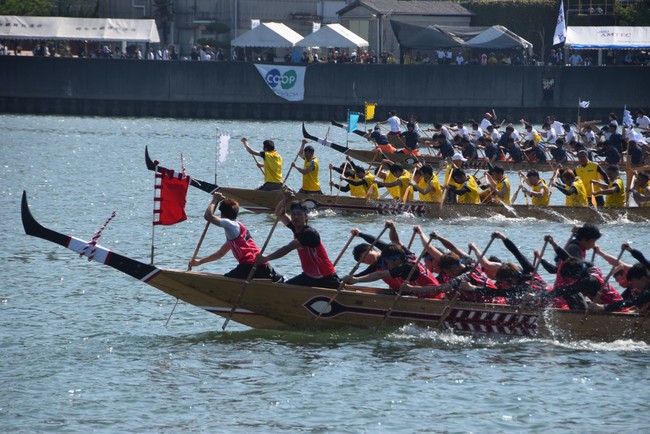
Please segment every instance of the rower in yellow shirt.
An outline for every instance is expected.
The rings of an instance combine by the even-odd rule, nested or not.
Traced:
[[[372,189],[369,198],[375,199],[379,198],[379,193],[377,188],[373,183],[375,177],[372,173],[367,173],[363,167],[354,165],[354,177],[342,177],[342,181],[346,181],[348,185],[340,185],[332,182],[331,185],[344,192],[350,191],[350,196],[366,198],[370,189]]]
[[[256,151],[250,147],[250,145],[246,137],[242,137],[241,140],[247,152],[254,156],[260,156],[264,163],[259,163],[256,159],[257,166],[263,169],[264,177],[264,184],[257,189],[262,190],[268,191],[279,190],[282,188],[282,158],[275,149],[275,143],[271,140],[265,140],[263,143],[263,151]]]
[[[451,182],[445,187],[456,194],[458,203],[471,204],[480,204],[480,199],[477,182],[473,176],[468,176],[463,169],[455,168],[451,174],[451,180],[457,185],[461,185],[461,188],[456,188]]]
[[[541,179],[537,170],[533,169],[526,173],[526,184],[531,188],[522,187],[522,192],[527,196],[532,197],[532,206],[548,206],[550,201],[550,191],[543,178]]]
[[[589,161],[587,151],[582,150],[577,153],[579,164],[575,170],[575,175],[583,182],[586,192],[587,198],[590,198],[592,194],[600,190],[600,186],[591,182],[592,180],[597,181],[602,181],[606,184],[609,184],[609,179],[607,174],[600,165],[592,161]],[[596,203],[599,207],[604,205],[604,197],[596,195]]]
[[[637,174],[632,191],[633,197],[635,201],[639,207],[650,207],[650,183],[649,176],[648,172],[641,172]]]
[[[418,175],[414,174],[414,178],[410,183],[413,189],[419,193],[419,200],[425,202],[434,202],[438,203],[441,202],[442,196],[442,190],[438,179],[431,166],[426,164],[421,167],[417,170]]]
[[[292,167],[295,167],[302,175],[302,186],[298,193],[309,194],[322,194],[319,181],[319,164],[318,160],[315,156],[315,150],[311,145],[305,146],[307,140],[303,138],[299,154],[299,155],[304,161],[302,169],[294,162],[292,162]]]
[[[389,169],[389,173],[384,182],[375,180],[373,181],[377,186],[388,188],[392,197],[402,201],[408,188],[409,192],[407,197],[407,201],[413,201],[413,190],[409,188],[411,179],[411,174],[402,167],[401,164],[396,163],[392,163]]]
[[[560,178],[565,185],[562,185],[556,182],[555,187],[566,196],[566,200],[565,205],[575,207],[588,207],[588,201],[585,186],[582,180],[576,177],[574,172],[570,169],[566,169],[561,175]]]
[[[488,180],[488,188],[492,191],[492,196],[496,198],[496,200],[504,203],[510,205],[511,203],[510,193],[511,189],[509,181],[505,175],[505,172],[503,168],[499,166],[493,166],[488,172],[487,178]]]
[[[597,196],[601,195],[605,196],[605,208],[618,207],[624,207],[626,198],[624,185],[622,180],[620,177],[619,165],[611,165],[607,167],[606,172],[610,181],[608,185],[603,182],[593,181],[591,183],[597,183],[602,189],[595,193]]]

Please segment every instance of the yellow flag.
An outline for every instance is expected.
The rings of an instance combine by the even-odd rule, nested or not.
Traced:
[[[366,101],[365,106],[365,117],[366,121],[371,120],[373,119],[375,115],[375,111],[376,103],[367,103]]]

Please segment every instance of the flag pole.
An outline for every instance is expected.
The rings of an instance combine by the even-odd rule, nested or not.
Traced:
[[[218,186],[217,179],[218,156],[219,148],[218,143],[220,139],[219,138],[219,129],[217,126],[216,131],[215,139],[214,166],[214,184]]]
[[[349,147],[349,141],[350,123],[350,111],[348,108],[347,113],[348,128],[346,130],[346,147]]]
[[[579,96],[578,107],[577,115],[577,119],[578,129],[579,127],[581,122],[580,121],[580,113],[581,103],[581,99]]]

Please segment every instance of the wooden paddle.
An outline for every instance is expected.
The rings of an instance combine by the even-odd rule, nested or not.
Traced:
[[[340,183],[342,183],[342,181],[345,177],[346,172],[348,164],[347,158],[346,160],[342,171]],[[339,187],[337,194],[337,200],[340,194],[341,190]]]
[[[333,263],[333,265],[335,268],[337,264],[349,246],[353,239],[355,235],[354,234],[350,236],[350,237],[337,257]]]
[[[353,276],[359,267],[363,260],[367,255],[375,246],[381,237],[385,232],[389,228],[387,224],[383,229],[370,245],[368,249],[362,254],[357,262],[348,275]],[[315,318],[315,322],[319,320],[323,313],[327,312],[331,305],[338,295],[343,289],[345,284],[342,280],[337,288],[335,294],[329,299],[327,304],[324,308],[320,310],[319,315]],[[347,244],[349,244],[354,236],[352,236]]]
[[[330,191],[330,195],[332,194],[333,174],[333,170],[331,166],[329,168],[329,181]]]
[[[225,330],[243,297],[247,288],[256,272],[257,268],[257,264],[253,264],[253,265],[239,293],[238,297],[230,311],[228,316],[224,322],[222,326],[222,330]],[[263,254],[280,219],[276,217],[272,227],[259,254],[261,255]]]
[[[440,208],[442,208],[444,204],[447,193],[448,185],[451,178],[451,176],[455,168],[453,166],[453,162],[448,174],[446,175],[444,185],[443,183],[442,190],[441,199],[439,203]]]

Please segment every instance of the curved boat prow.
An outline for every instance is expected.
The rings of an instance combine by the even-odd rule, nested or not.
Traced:
[[[32,215],[28,205],[26,192],[23,191],[21,206],[21,216],[25,233],[54,243],[67,248],[79,254],[103,264],[107,265],[133,277],[146,282],[160,272],[158,268],[152,265],[143,263],[119,254],[98,245],[94,245],[86,241],[71,236],[65,235],[42,226]]]
[[[192,177],[190,177],[190,185],[211,194],[216,191],[220,188],[218,185],[204,181],[202,181]],[[148,147],[145,147],[145,162],[148,170],[153,171],[158,173],[162,173],[165,171],[169,171],[173,172],[173,170],[164,167],[159,165],[157,161],[152,160],[148,152]]]

